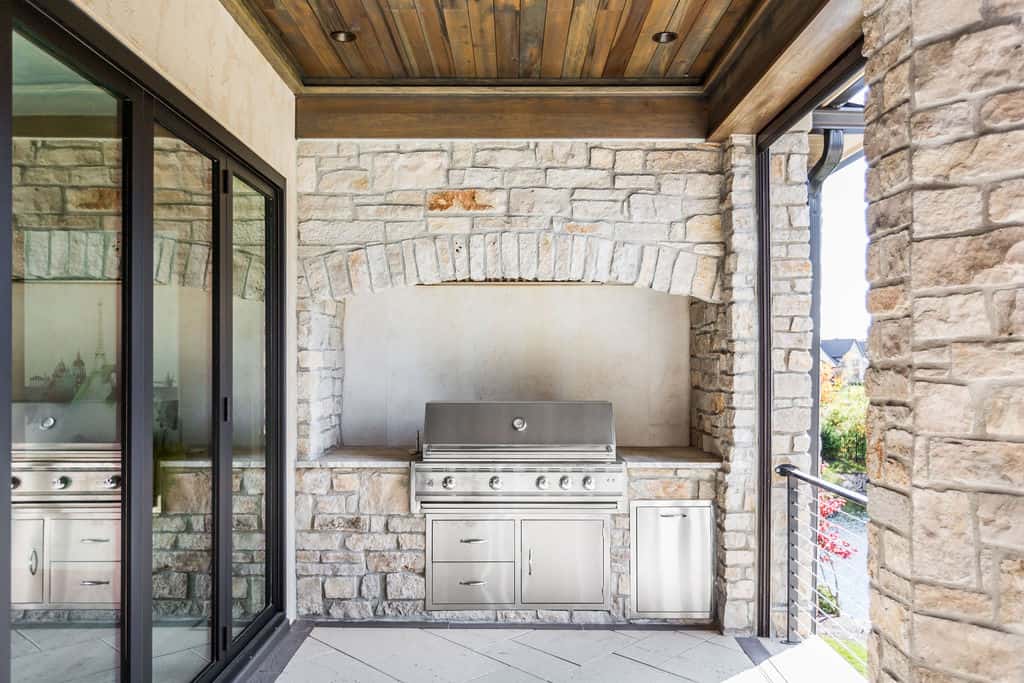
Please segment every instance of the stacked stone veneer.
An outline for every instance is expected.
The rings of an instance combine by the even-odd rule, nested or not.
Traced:
[[[725,253],[721,304],[694,300],[691,305],[691,444],[724,459],[717,483],[718,535],[715,589],[719,624],[728,632],[748,633],[753,629],[756,591],[756,380],[757,354],[756,271],[757,235],[754,190],[754,136],[733,136],[723,147],[724,178],[721,215]]]
[[[637,286],[692,297],[693,445],[723,456],[726,465],[718,476],[719,542],[716,590],[719,622],[729,631],[746,632],[753,628],[755,587],[755,491],[756,253],[753,138],[745,135],[725,145],[643,141],[596,142],[468,141],[300,141],[298,163],[299,206],[298,399],[299,459],[313,460],[344,439],[341,433],[344,305],[347,298],[393,287],[454,281],[584,281]],[[330,609],[325,569],[304,577],[300,567],[300,596],[313,595],[321,611]],[[345,550],[301,547],[300,556],[310,552],[345,559]],[[376,617],[400,609],[382,598]],[[330,585],[362,590],[345,580]],[[375,531],[387,531],[386,518]]]
[[[815,408],[812,392],[812,373],[817,371],[813,359],[813,321],[811,314],[812,270],[810,256],[810,224],[807,177],[809,148],[808,133],[810,120],[803,120],[769,148],[770,178],[771,301],[772,375],[772,469],[781,464],[792,464],[806,471],[812,471],[811,440],[812,412]],[[788,520],[786,480],[773,474],[771,497],[771,586],[772,626],[776,635],[786,635],[787,594]]]
[[[606,623],[630,621],[630,534],[628,514],[612,514],[611,545],[611,611],[572,610],[491,610],[425,611],[425,515],[409,513],[409,469],[320,467],[311,462],[300,465],[296,479],[296,541],[297,601],[299,617],[324,617],[345,620],[396,619],[522,623]],[[636,500],[716,500],[716,471],[712,469],[629,469],[629,497]]]
[[[121,145],[118,140],[97,138],[13,138],[13,277],[25,280],[117,280],[121,279],[122,213]],[[209,289],[212,270],[212,163],[179,139],[156,137],[154,143],[154,284]],[[234,297],[250,300],[263,300],[265,287],[263,197],[245,189],[234,194]]]
[[[299,457],[314,458],[343,439],[340,429],[343,364],[341,344],[345,298],[393,287],[451,281],[477,282],[498,281],[599,282],[637,286],[719,302],[725,254],[721,227],[722,155],[719,145],[638,141],[627,142],[437,141],[389,142],[322,140],[300,141],[298,157],[300,274],[298,311],[299,375]]]
[[[1018,338],[1024,333],[1024,89],[1024,5],[1017,0],[942,2],[864,2],[868,94],[866,139],[869,246],[870,369],[865,382],[871,403],[868,417],[871,607],[870,678],[881,681],[1020,681],[1024,675],[1024,350]]]

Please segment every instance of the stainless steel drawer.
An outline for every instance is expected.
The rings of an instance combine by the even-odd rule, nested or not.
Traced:
[[[434,520],[432,524],[432,561],[437,562],[513,562],[515,551],[515,529],[513,520]]]
[[[120,544],[120,519],[53,519],[51,523],[50,552],[50,560],[57,562],[115,562],[119,560]]]
[[[120,595],[120,562],[54,562],[49,565],[50,573],[50,603],[118,603]]]
[[[434,562],[431,567],[432,603],[437,604],[509,604],[514,602],[514,570],[515,564],[511,562],[492,563],[469,563],[465,562],[447,563]]]

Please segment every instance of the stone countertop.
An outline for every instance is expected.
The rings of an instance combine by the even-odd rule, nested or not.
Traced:
[[[619,446],[617,449],[619,458],[631,469],[635,468],[720,469],[722,465],[722,460],[720,456],[710,454],[693,447],[639,447]]]
[[[296,462],[296,468],[386,468],[407,467],[410,463],[419,459],[419,454],[413,452],[408,448],[398,448],[367,446],[341,446],[327,451],[319,458],[315,460],[300,460]]]
[[[385,468],[406,467],[412,462],[419,460],[419,454],[410,452],[412,449],[363,446],[343,447],[328,450],[317,460],[298,461],[295,467],[304,468]],[[617,448],[619,458],[629,468],[719,469],[722,463],[721,458],[692,447],[631,447],[621,446]]]

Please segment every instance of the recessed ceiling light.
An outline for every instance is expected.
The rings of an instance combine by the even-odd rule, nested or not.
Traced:
[[[357,38],[357,34],[355,32],[348,30],[340,30],[338,31],[334,31],[330,33],[331,38],[337,42],[342,43],[354,42]]]
[[[665,44],[673,42],[678,38],[678,34],[675,32],[667,31],[664,31],[653,34],[652,39],[655,43]]]

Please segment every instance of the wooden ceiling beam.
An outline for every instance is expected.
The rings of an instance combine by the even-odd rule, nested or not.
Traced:
[[[712,70],[706,90],[709,108],[709,140],[720,141],[735,133],[757,133],[855,43],[861,35],[861,0],[765,0],[755,11],[736,39]]]
[[[304,89],[302,74],[294,57],[264,13],[252,5],[252,0],[220,0],[223,6],[291,90],[296,94]]]
[[[467,94],[460,92],[432,92],[428,89],[400,94],[354,93],[315,94],[314,88],[297,97],[296,136],[302,138],[602,138],[703,139],[707,130],[707,106],[700,96],[683,93],[657,93],[638,95],[634,87],[625,94],[595,93],[589,88],[574,94],[538,94],[486,92]]]

